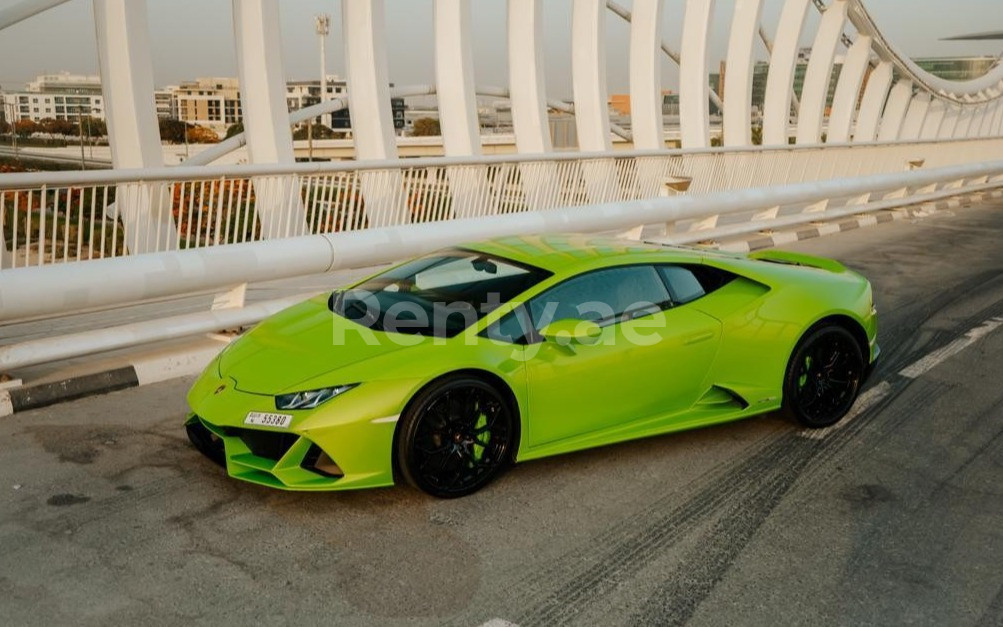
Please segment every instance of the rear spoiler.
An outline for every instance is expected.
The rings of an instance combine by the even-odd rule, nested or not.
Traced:
[[[820,269],[835,273],[841,273],[846,271],[846,267],[837,261],[825,258],[799,253],[777,250],[763,250],[748,254],[748,258],[761,261],[781,264],[811,267]]]

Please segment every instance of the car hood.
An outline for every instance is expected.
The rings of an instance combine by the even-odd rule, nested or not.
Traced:
[[[271,395],[302,390],[297,389],[298,384],[363,361],[397,351],[406,347],[392,341],[388,334],[369,330],[330,311],[327,305],[327,296],[321,296],[296,305],[267,319],[243,336],[234,341],[221,355],[219,366],[220,376],[233,378],[237,390],[258,394]],[[331,385],[353,383],[358,381],[330,381]]]

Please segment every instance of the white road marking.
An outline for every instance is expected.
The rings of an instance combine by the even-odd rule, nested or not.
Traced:
[[[499,618],[494,618],[482,624],[480,627],[519,627],[518,625],[509,621]]]
[[[987,336],[993,331],[1003,325],[1003,318],[995,317],[987,320],[979,326],[972,329],[962,337],[923,357],[898,373],[906,378],[914,379],[928,372],[952,356],[957,354]],[[814,430],[803,430],[798,434],[805,439],[822,440],[829,434],[843,427],[854,418],[878,403],[891,392],[891,383],[883,381],[860,395],[856,403],[841,421],[830,427]]]
[[[898,373],[904,377],[915,379],[929,371],[952,356],[959,353],[988,335],[1003,324],[1003,318],[990,318],[981,325],[972,329],[962,337],[935,351],[918,360]]]
[[[862,393],[848,413],[837,424],[821,429],[810,429],[801,431],[799,435],[805,439],[816,440],[824,439],[828,435],[844,427],[856,417],[875,405],[887,396],[891,390],[891,385],[886,380]]]

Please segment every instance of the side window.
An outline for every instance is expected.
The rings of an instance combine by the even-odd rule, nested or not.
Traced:
[[[507,314],[485,329],[482,335],[492,340],[521,345],[528,344],[533,330],[524,307],[520,307]]]
[[[663,265],[657,269],[664,279],[669,288],[673,304],[680,305],[688,303],[698,299],[705,295],[705,290],[692,271],[682,266]]]
[[[531,300],[529,306],[534,327],[539,330],[552,322],[565,319],[588,320],[603,325],[612,324],[625,319],[644,316],[669,306],[670,296],[663,281],[653,266],[625,266],[591,272],[569,279]]]
[[[723,270],[709,266],[701,265],[660,265],[657,270],[667,284],[674,305],[682,305],[696,300],[721,288],[735,279],[735,275]]]

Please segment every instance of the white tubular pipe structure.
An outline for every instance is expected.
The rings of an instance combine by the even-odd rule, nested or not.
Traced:
[[[873,142],[876,138],[882,113],[885,107],[893,79],[894,69],[892,63],[884,62],[879,64],[872,72],[864,89],[853,138],[854,143]]]
[[[0,10],[0,30],[3,30],[11,26],[42,12],[68,2],[70,0],[26,0],[14,5]]]
[[[850,48],[845,58],[834,96],[828,129],[827,142],[840,143],[849,141],[854,116],[860,96],[860,91],[866,71],[868,67],[871,50],[871,39],[867,37],[859,37]]]
[[[768,73],[764,105],[763,144],[769,146],[779,146],[788,144],[788,127],[791,115],[791,107],[794,96],[793,81],[801,35],[807,15],[809,0],[786,0],[779,21]]]
[[[958,166],[789,185],[659,198],[649,200],[547,210],[441,222],[377,228],[363,231],[336,233],[90,261],[83,263],[4,270],[0,275],[0,320],[12,320],[76,311],[224,288],[242,283],[282,279],[355,267],[365,267],[429,252],[463,242],[502,236],[540,233],[622,231],[636,226],[751,211],[767,207],[815,203],[822,200],[995,176],[1003,174],[1003,160]]]
[[[682,40],[682,54],[680,64],[680,108],[681,140],[683,148],[704,148],[710,146],[709,112],[708,101],[710,91],[707,77],[708,55],[708,43],[714,7],[714,0],[687,0],[684,17]]]
[[[723,113],[723,144],[730,147],[752,145],[751,129],[752,125],[751,99],[753,87],[753,76],[754,60],[753,49],[759,29],[762,0],[737,0],[734,10],[727,56],[727,72],[725,76],[725,91],[724,98],[727,104]]]
[[[883,60],[892,61],[902,76],[929,92],[962,103],[988,100],[987,90],[999,88],[1003,83],[1003,64],[998,64],[982,76],[968,81],[958,82],[938,77],[922,69],[898,48],[886,40],[860,0],[846,0],[850,3],[848,18],[860,34],[872,37],[874,41],[874,49]]]
[[[249,305],[241,308],[207,311],[52,337],[28,341],[0,348],[0,370],[29,366],[93,353],[115,350],[154,342],[243,327],[256,323],[263,319],[309,298],[312,294],[302,295]]]
[[[635,0],[634,5],[634,19],[631,23],[629,51],[630,92],[631,104],[631,124],[634,146],[639,149],[656,149],[665,147],[662,108],[660,36],[662,9],[662,0]]]
[[[839,45],[845,22],[848,0],[835,0],[824,12],[814,43],[805,76],[799,112],[796,140],[798,144],[819,144],[821,139],[825,110],[836,50]]]

